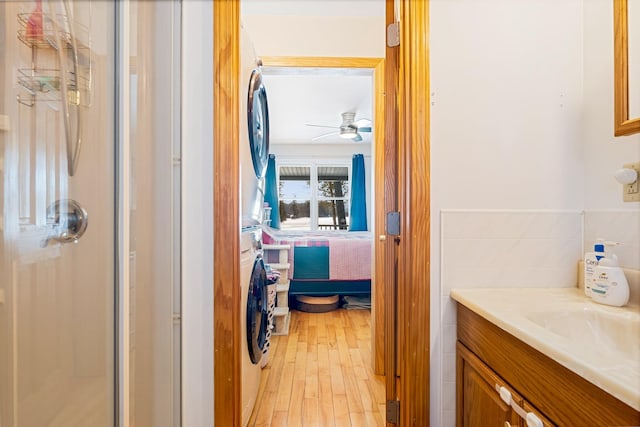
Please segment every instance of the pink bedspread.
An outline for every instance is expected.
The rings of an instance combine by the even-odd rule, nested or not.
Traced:
[[[331,239],[329,242],[329,270],[330,280],[358,280],[371,278],[371,240],[359,240]]]
[[[270,229],[265,229],[263,233],[263,243],[268,244],[287,244],[291,245],[288,258],[290,265],[288,276],[289,280],[294,277],[294,259],[295,247],[304,246],[329,246],[329,280],[364,280],[371,279],[371,267],[372,237],[370,232],[302,232],[283,232]],[[273,258],[267,258],[266,262],[277,263],[277,256],[274,252]]]

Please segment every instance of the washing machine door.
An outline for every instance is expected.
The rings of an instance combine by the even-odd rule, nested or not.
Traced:
[[[268,308],[267,279],[266,273],[263,261],[261,257],[257,257],[254,263],[250,283],[248,288],[246,332],[249,355],[252,363],[256,364],[260,361],[267,337],[268,317]]]
[[[269,124],[268,107],[266,90],[262,82],[262,75],[259,68],[253,70],[250,80],[247,102],[247,117],[249,141],[253,165],[254,170],[257,178],[261,178],[265,176],[267,166],[269,151]]]

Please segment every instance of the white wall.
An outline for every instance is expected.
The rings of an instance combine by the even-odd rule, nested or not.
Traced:
[[[450,345],[455,339],[455,313],[445,293],[450,287],[477,286],[470,276],[474,268],[485,268],[482,281],[485,287],[498,283],[487,278],[499,273],[499,284],[527,285],[532,281],[515,281],[515,276],[501,267],[501,257],[515,247],[522,254],[538,253],[548,248],[558,253],[560,242],[567,242],[568,258],[580,258],[580,249],[570,231],[581,224],[579,212],[584,204],[584,145],[582,139],[583,76],[582,39],[582,0],[482,0],[430,0],[431,118],[431,262],[431,425],[446,426],[455,424],[454,365]],[[489,236],[440,234],[441,211],[460,209],[464,224],[486,224],[486,213],[477,211],[491,209],[488,220],[493,224]],[[530,229],[521,221],[540,221],[550,224],[561,224],[561,234],[550,234],[543,248],[521,231]],[[526,256],[512,258],[510,267],[530,271]],[[486,251],[467,251],[470,242],[486,245]],[[575,274],[549,284],[565,286],[575,279]],[[467,269],[467,275],[452,276],[461,261]],[[441,251],[440,239],[448,242],[447,258]],[[441,261],[446,269],[442,275],[445,284],[441,283]],[[574,211],[565,218],[562,211]],[[461,241],[465,249],[456,250]]]
[[[255,46],[256,52],[259,56],[333,56],[356,57],[385,57],[385,7],[383,0],[348,0],[344,1],[310,0],[301,1],[289,0],[272,1],[256,0],[243,0],[241,4],[241,19]]]
[[[182,69],[182,148],[182,194],[183,198],[182,225],[182,298],[183,352],[182,356],[183,372],[182,382],[183,422],[184,427],[213,426],[213,290],[213,203],[211,185],[213,181],[213,127],[211,121],[213,114],[212,96],[213,92],[213,19],[212,2],[205,0],[191,0],[182,3],[183,20]]]
[[[484,0],[480,2],[472,0],[431,0],[431,78],[432,100],[431,114],[432,156],[431,172],[436,184],[432,190],[432,203],[450,208],[577,208],[583,206],[582,177],[583,143],[580,138],[582,98],[581,0],[544,1],[536,0]]]
[[[326,144],[313,142],[315,143],[303,143],[283,144],[275,143],[270,146],[270,153],[275,155],[279,158],[292,158],[309,157],[332,158],[343,158],[350,161],[353,154],[363,154],[366,158],[370,158],[372,154],[371,145],[369,144],[348,143],[344,144]],[[369,165],[365,162],[365,166]]]

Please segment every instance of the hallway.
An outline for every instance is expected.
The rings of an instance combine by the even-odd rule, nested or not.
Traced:
[[[269,365],[264,369],[257,403],[248,425],[257,427],[358,426],[383,426],[385,409],[384,377],[375,375],[372,370],[370,328],[371,312],[367,310],[351,310],[342,309],[326,313],[309,313],[292,311],[289,335],[272,337]]]

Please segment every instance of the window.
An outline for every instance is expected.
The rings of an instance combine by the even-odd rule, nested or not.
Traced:
[[[281,229],[302,230],[311,230],[311,215],[310,211],[311,203],[311,168],[308,166],[281,166],[279,169],[279,205],[281,224]]]
[[[345,166],[319,166],[317,170],[318,183],[317,188],[317,194],[318,212],[316,225],[318,229],[333,229],[348,230],[348,205],[349,183],[349,168]]]
[[[333,165],[301,164],[297,165],[283,165],[278,168],[279,184],[279,206],[282,229],[295,230],[347,230],[349,225],[349,213],[350,169],[348,165],[339,164]]]

